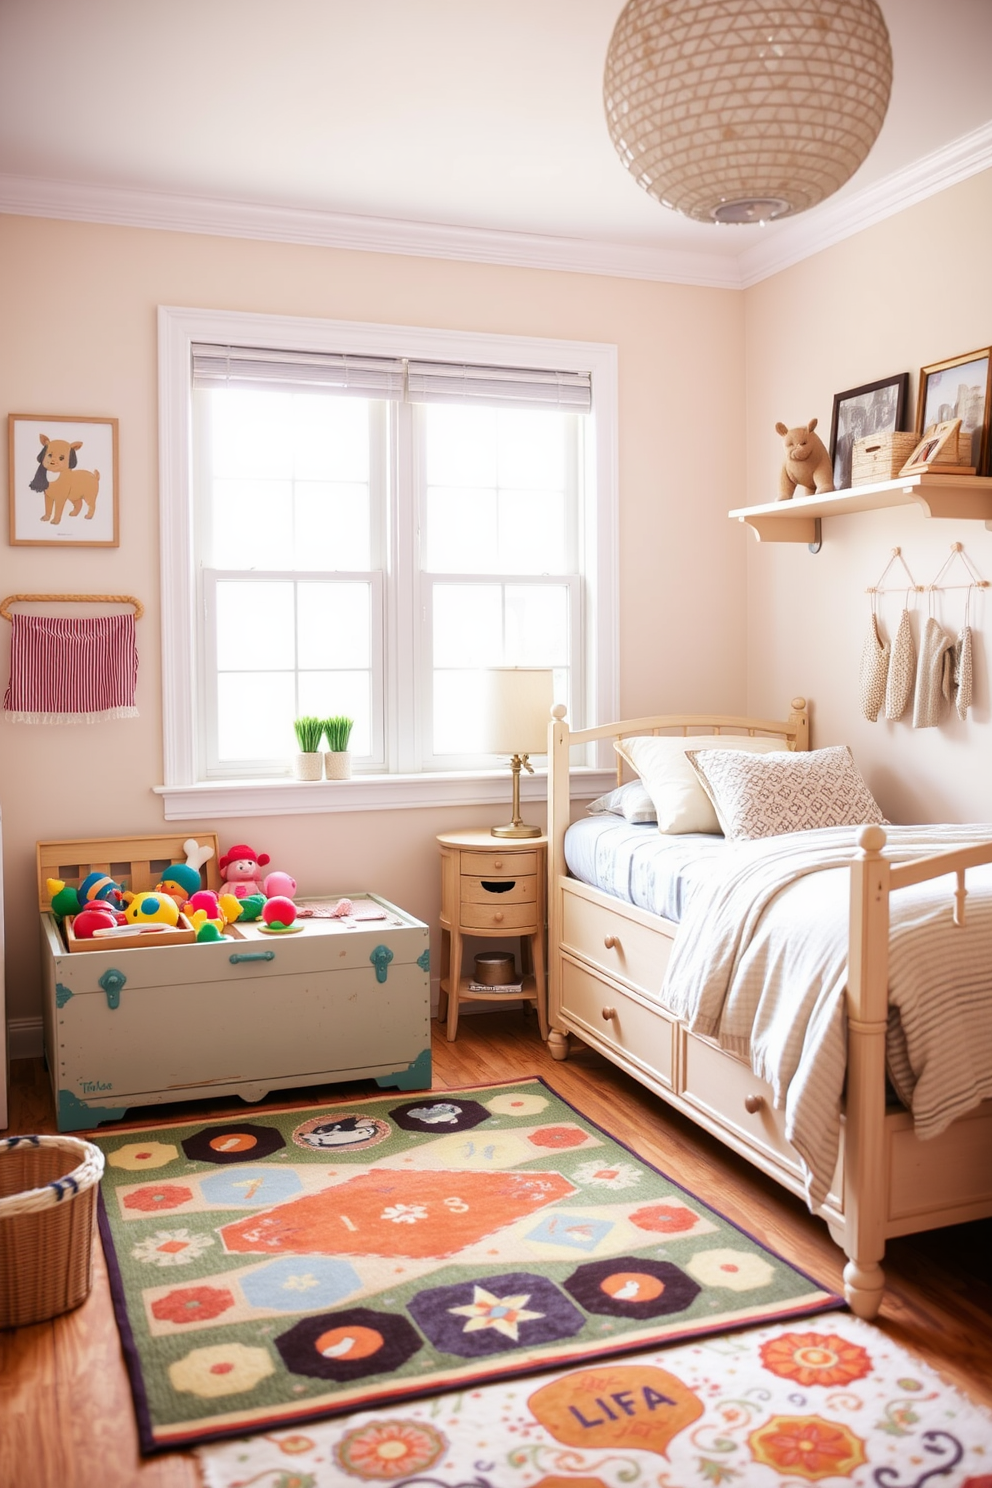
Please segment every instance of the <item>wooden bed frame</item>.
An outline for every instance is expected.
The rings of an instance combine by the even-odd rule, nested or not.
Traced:
[[[571,732],[561,706],[555,708],[550,740],[548,793],[550,976],[549,1047],[556,1060],[567,1058],[569,1034],[574,1034],[796,1194],[805,1196],[799,1156],[784,1137],[784,1112],[773,1109],[771,1088],[752,1074],[748,1064],[686,1028],[666,1010],[658,998],[677,925],[570,878],[564,857],[564,836],[572,815],[569,766],[571,747],[638,735],[737,734],[779,737],[790,751],[810,747],[805,699],[795,699],[787,721],[708,715],[667,715],[628,720]],[[954,871],[957,875],[956,918],[964,914],[965,869],[992,861],[992,842],[893,865],[883,855],[884,827],[864,827],[859,852],[852,860],[849,971],[847,995],[848,1069],[839,1161],[827,1199],[817,1210],[849,1259],[844,1269],[845,1296],[855,1314],[870,1319],[879,1311],[885,1283],[881,1263],[888,1238],[992,1215],[992,1101],[985,1102],[938,1137],[922,1143],[915,1135],[910,1112],[886,1101],[885,1046],[887,1011],[889,893]],[[617,755],[617,784],[622,783],[623,763]]]

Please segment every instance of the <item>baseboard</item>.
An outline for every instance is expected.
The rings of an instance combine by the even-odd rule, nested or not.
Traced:
[[[43,1021],[41,1017],[32,1018],[12,1018],[7,1021],[9,1058],[12,1060],[42,1057],[44,1052]]]

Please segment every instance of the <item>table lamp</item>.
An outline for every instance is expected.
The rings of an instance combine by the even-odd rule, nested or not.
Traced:
[[[529,753],[546,754],[553,699],[553,672],[547,668],[491,668],[486,675],[486,723],[484,735],[487,753],[509,754],[513,785],[511,823],[491,828],[493,836],[508,838],[538,837],[543,833],[540,827],[524,824],[521,819],[519,794],[521,768],[534,773],[529,761]]]

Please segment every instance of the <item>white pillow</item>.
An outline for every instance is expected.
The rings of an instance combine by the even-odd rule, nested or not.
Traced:
[[[846,745],[807,752],[776,752],[759,757],[745,752],[695,749],[686,755],[708,790],[727,839],[744,840],[827,827],[885,823],[884,818]]]
[[[686,756],[688,751],[697,749],[746,751],[755,755],[782,751],[782,739],[741,735],[696,735],[685,737],[637,736],[615,741],[614,748],[636,772],[654,803],[659,831],[664,834],[701,833],[720,834],[721,827],[713,806],[700,780]]]
[[[656,823],[656,812],[653,801],[641,781],[637,780],[626,783],[588,804],[587,811],[591,814],[613,814],[621,816],[631,823]]]

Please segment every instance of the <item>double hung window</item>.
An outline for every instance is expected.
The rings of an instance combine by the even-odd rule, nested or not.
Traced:
[[[486,671],[497,666],[552,668],[556,695],[576,721],[593,718],[604,697],[612,701],[613,348],[447,335],[411,330],[163,310],[163,548],[166,642],[166,789],[210,782],[275,781],[290,774],[296,716],[345,714],[355,721],[350,745],[356,775],[398,778],[493,769],[481,726]]]

